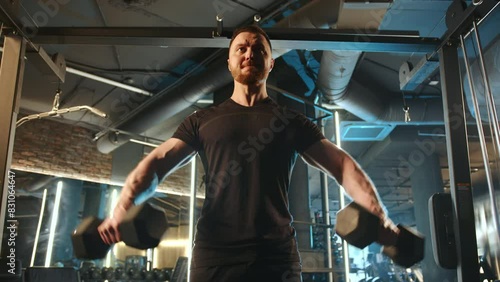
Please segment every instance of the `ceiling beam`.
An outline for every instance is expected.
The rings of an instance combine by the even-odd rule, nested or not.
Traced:
[[[90,45],[103,45],[107,46],[118,45],[173,47],[209,48],[228,48],[233,29],[223,29],[220,36],[213,36],[218,33],[214,28],[206,27],[44,27],[32,32],[34,36],[30,39],[37,44],[67,44]],[[405,31],[377,31],[355,30],[332,30],[297,28],[290,29],[286,28],[268,28],[265,29],[272,41],[274,49],[338,50],[353,50],[375,52],[395,52],[426,53],[433,52],[441,42],[438,38],[427,38],[419,37],[418,33]]]

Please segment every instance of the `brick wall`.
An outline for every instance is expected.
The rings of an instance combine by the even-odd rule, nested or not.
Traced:
[[[92,140],[93,132],[85,128],[74,126],[48,119],[29,121],[17,128],[11,165],[12,169],[87,181],[108,184],[117,184],[111,183],[112,155],[100,153]],[[190,165],[186,165],[171,175],[159,187],[163,192],[189,193],[190,177]]]
[[[50,120],[45,119],[43,120],[36,120],[28,122],[16,129],[16,133],[11,168],[26,171],[102,183],[108,183],[111,175],[111,155],[106,155],[98,152],[95,145],[92,141],[92,132],[84,128],[70,125]]]

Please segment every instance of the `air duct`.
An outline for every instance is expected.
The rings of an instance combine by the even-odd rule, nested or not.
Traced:
[[[409,108],[411,120],[407,122],[403,108],[403,97],[383,99],[389,95],[367,88],[351,79],[355,68],[362,52],[356,51],[323,51],[318,75],[317,84],[327,102],[338,105],[366,122],[390,124],[394,125],[401,124],[443,124],[443,112],[441,99],[407,99],[406,103]],[[350,8],[345,6],[336,28],[360,30],[377,30],[382,19],[386,12],[388,7],[368,10],[365,6],[355,6],[350,2]]]
[[[410,124],[414,125],[423,124],[443,124],[444,117],[441,99],[407,99],[406,104],[409,108],[410,120],[405,120],[405,113],[403,110],[403,97],[384,100],[381,93],[376,93],[356,82],[351,80],[353,71],[361,53],[360,52],[332,51],[324,51],[322,56],[319,74],[318,75],[318,84],[325,98],[331,103],[338,105],[365,121],[373,123],[387,123],[395,125],[402,124]]]
[[[144,109],[137,115],[129,119],[119,127],[120,130],[137,134],[141,134],[150,128],[165,121],[181,111],[187,108],[206,95],[231,82],[232,77],[227,68],[227,62],[221,60],[210,67],[204,72],[186,81],[170,91],[168,91],[157,98],[152,98],[145,109]],[[109,132],[100,138],[97,142],[97,147],[100,152],[107,154],[129,141],[126,135],[121,134],[119,139],[113,132]]]
[[[146,107],[137,115],[130,118],[118,127],[120,130],[140,134],[152,127],[165,121],[193,104],[207,94],[232,82],[232,77],[227,68],[226,56],[219,61],[208,68],[201,74],[186,81],[171,90],[161,94],[158,98],[153,98],[148,101]],[[275,27],[316,28],[327,28],[337,21],[343,3],[342,0],[320,0],[313,1],[303,7],[290,16],[277,23]],[[115,149],[128,141],[126,138],[118,139],[112,133],[107,133],[100,138],[97,142],[97,149],[103,153],[110,153]],[[273,57],[277,58],[289,50],[273,50]]]

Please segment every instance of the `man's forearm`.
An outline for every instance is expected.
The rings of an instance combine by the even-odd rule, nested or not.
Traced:
[[[119,213],[120,215],[127,211],[132,205],[133,207],[135,201],[138,196],[149,188],[155,178],[155,171],[153,163],[154,161],[146,158],[138,164],[138,166],[128,175],[115,208],[113,214]]]
[[[398,234],[399,232],[397,227],[388,216],[386,209],[381,201],[378,193],[370,178],[352,158],[348,157],[345,161],[342,180],[345,180],[341,184],[344,188],[349,196],[358,204],[379,217],[384,227],[389,228],[384,230],[392,230],[393,234]],[[391,236],[387,234],[381,236],[386,244],[392,244],[395,237]]]
[[[342,182],[341,184],[344,188],[349,196],[351,196],[353,200],[381,218],[386,218],[386,212],[384,207],[374,186],[369,177],[359,166],[355,161],[347,157],[344,161]]]

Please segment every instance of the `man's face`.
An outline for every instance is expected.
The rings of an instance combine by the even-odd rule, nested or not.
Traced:
[[[266,40],[262,35],[248,32],[242,32],[235,37],[229,50],[228,66],[234,79],[238,82],[247,85],[263,83],[267,78],[269,73],[273,67],[274,61],[271,56],[271,51],[269,45]]]

